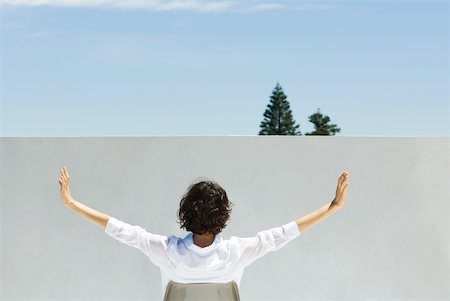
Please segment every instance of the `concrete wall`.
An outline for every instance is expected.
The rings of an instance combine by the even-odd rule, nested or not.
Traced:
[[[59,195],[59,169],[68,166],[71,190],[75,199],[91,207],[132,224],[137,224],[155,233],[185,235],[176,222],[176,214],[181,196],[190,184],[201,177],[215,180],[225,188],[234,205],[229,227],[222,233],[225,240],[232,235],[249,236],[259,231],[286,223],[321,207],[333,199],[339,175],[346,170],[350,173],[346,206],[327,219],[308,229],[281,250],[268,254],[247,268],[242,279],[240,292],[242,300],[383,300],[449,300],[450,293],[450,137],[351,137],[283,136],[157,137],[1,137],[1,300],[51,300],[162,300],[159,270],[138,250],[119,243],[63,205]]]

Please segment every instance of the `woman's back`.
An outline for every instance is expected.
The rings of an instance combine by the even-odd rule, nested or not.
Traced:
[[[269,252],[278,250],[300,234],[297,223],[293,221],[284,225],[259,232],[253,237],[241,237],[233,236],[228,239],[223,239],[220,233],[216,235],[212,244],[206,247],[199,247],[193,243],[193,234],[189,233],[183,238],[172,235],[168,236],[154,234],[139,226],[134,226],[110,216],[105,231],[108,235],[121,242],[141,250],[156,265],[160,268],[163,293],[170,281],[185,283],[194,283],[215,282],[222,283],[233,281],[239,286],[245,267]]]

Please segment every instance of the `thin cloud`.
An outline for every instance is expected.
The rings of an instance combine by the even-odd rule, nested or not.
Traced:
[[[300,10],[327,10],[336,8],[337,7],[333,5],[323,4],[305,4],[301,5],[298,5],[293,7],[293,9]]]
[[[256,4],[252,6],[253,9],[266,10],[271,9],[275,9],[288,8],[288,5],[279,3],[263,3],[259,4]]]
[[[157,11],[184,10],[190,10],[203,12],[218,11],[222,11],[237,4],[233,1],[211,1],[189,0],[173,0],[169,1],[149,0],[3,0],[0,2],[4,5],[15,6],[46,6],[69,7],[112,7],[128,9],[145,9]]]
[[[164,11],[187,10],[201,12],[213,12],[234,11],[238,12],[253,11],[262,11],[283,9],[302,10],[314,10],[331,9],[335,6],[322,4],[297,4],[293,3],[287,4],[272,2],[249,3],[245,1],[231,1],[227,0],[217,1],[195,0],[168,0],[164,1],[160,0],[0,0],[2,5],[13,6],[44,6],[67,7],[111,7],[119,9],[143,9],[153,11]]]
[[[25,23],[11,22],[7,22],[2,25],[3,30],[4,29],[13,29],[13,30],[17,29],[21,29],[26,27],[27,25]]]
[[[92,7],[104,5],[110,5],[118,1],[110,0],[1,0],[1,5],[18,6],[69,6],[67,7],[74,6],[79,6]]]
[[[334,5],[322,4],[312,4],[314,3],[306,4],[296,4],[292,3],[292,4],[270,3],[260,3],[252,6],[251,5],[251,9],[258,10],[270,10],[279,9],[300,10],[319,10],[334,9],[335,7]]]

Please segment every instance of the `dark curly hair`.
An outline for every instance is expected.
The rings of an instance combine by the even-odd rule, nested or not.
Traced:
[[[226,223],[230,217],[232,203],[228,199],[226,192],[221,186],[214,181],[210,180],[205,180],[191,184],[180,202],[180,207],[177,213],[180,225],[180,228],[183,228],[196,234],[204,234],[208,232],[215,235],[221,232],[226,227]]]

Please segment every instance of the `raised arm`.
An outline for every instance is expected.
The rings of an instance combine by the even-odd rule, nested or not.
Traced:
[[[109,216],[96,210],[89,207],[75,200],[71,195],[69,188],[69,176],[66,166],[61,171],[61,176],[59,180],[60,186],[60,194],[63,201],[64,205],[70,208],[83,217],[89,221],[97,225],[103,229],[105,229],[109,218]]]
[[[346,195],[346,191],[348,184],[347,180],[349,173],[345,171],[338,180],[338,182],[335,199],[329,203],[328,203],[319,209],[308,214],[296,220],[297,226],[301,232],[315,224],[323,220],[335,212],[343,206],[345,201]]]

